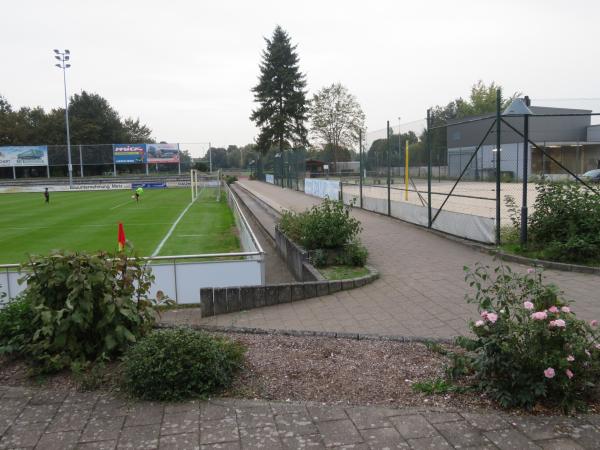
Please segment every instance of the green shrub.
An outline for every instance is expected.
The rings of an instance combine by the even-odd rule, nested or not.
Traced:
[[[238,180],[237,176],[227,175],[225,178],[226,183],[229,185],[233,184],[234,182],[238,181]]]
[[[541,400],[560,406],[565,411],[582,408],[595,391],[600,373],[600,337],[594,322],[590,324],[576,318],[569,305],[561,297],[556,287],[544,284],[541,274],[530,269],[526,275],[517,274],[506,266],[497,267],[492,273],[488,267],[479,265],[473,270],[467,269],[466,279],[476,292],[467,300],[477,304],[482,319],[469,323],[475,339],[463,338],[456,342],[468,351],[461,363],[462,367],[454,373],[472,370],[477,378],[479,387],[504,407],[520,407],[531,408]]]
[[[123,383],[125,390],[136,397],[151,400],[178,400],[187,398],[204,397],[230,385],[237,370],[242,366],[244,357],[244,347],[228,339],[214,337],[206,333],[185,329],[156,330],[144,338],[126,352],[123,362]]]
[[[137,259],[129,259],[124,255],[110,255],[102,252],[94,254],[58,252],[44,257],[39,256],[33,257],[21,269],[28,274],[21,281],[27,281],[27,288],[24,292],[24,301],[31,305],[33,312],[32,324],[36,330],[28,346],[28,353],[41,371],[55,371],[76,363],[81,365],[86,362],[118,355],[130,344],[134,342],[152,327],[156,320],[155,301],[148,298],[148,293],[153,277],[150,270]]]
[[[318,268],[324,267],[327,265],[328,261],[328,256],[326,251],[322,249],[316,249],[310,253],[310,260],[313,265]]]
[[[534,211],[529,218],[529,227],[530,247],[535,250],[540,250],[543,257],[554,260],[569,262],[598,262],[600,253],[600,195],[578,184],[572,183],[541,183],[536,186],[537,196],[534,206]]]
[[[355,240],[346,245],[343,254],[344,264],[350,266],[357,267],[361,267],[365,265],[367,261],[368,257],[368,251],[359,241]]]
[[[0,355],[21,355],[25,353],[27,346],[30,342],[35,330],[33,323],[34,314],[30,304],[22,295],[10,301],[0,308]]]
[[[284,234],[307,250],[324,249],[340,249],[353,240],[361,231],[360,222],[350,215],[350,206],[345,206],[342,202],[325,199],[321,204],[314,206],[309,210],[300,213],[290,212],[284,212],[279,223],[279,227]]]

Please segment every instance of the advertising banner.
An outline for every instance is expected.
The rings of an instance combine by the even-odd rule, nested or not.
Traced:
[[[164,182],[146,182],[144,183],[132,183],[132,189],[137,189],[135,188],[141,187],[144,189],[150,189],[167,188],[167,184]]]
[[[157,163],[161,164],[166,163],[179,163],[179,144],[147,144],[147,162],[153,164]]]
[[[8,167],[15,166],[19,167],[24,166],[48,166],[48,151],[47,146],[4,146],[0,148],[0,167]]]
[[[146,144],[113,144],[113,152],[114,162],[117,164],[142,164],[146,163]]]

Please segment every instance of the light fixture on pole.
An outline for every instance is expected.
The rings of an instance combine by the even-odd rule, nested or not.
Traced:
[[[521,246],[526,246],[528,238],[527,233],[527,226],[528,208],[527,203],[528,175],[529,132],[529,116],[533,114],[529,107],[530,103],[529,97],[526,96],[524,99],[520,98],[516,98],[503,113],[503,115],[513,116],[516,115],[523,116],[524,121],[523,134],[524,139],[523,158],[523,171],[522,180],[523,184],[521,213],[520,242]]]
[[[70,60],[70,52],[67,48],[63,51],[57,50],[59,49],[54,49],[55,57],[60,63],[54,65],[63,70],[63,80],[64,88],[65,108],[66,128],[67,142],[68,171],[69,179],[69,186],[71,190],[73,186],[72,167],[71,151],[70,140],[69,119],[68,110],[68,102],[66,82],[66,69],[71,67],[70,63],[67,62]]]

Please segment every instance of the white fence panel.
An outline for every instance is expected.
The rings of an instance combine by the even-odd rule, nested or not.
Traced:
[[[304,193],[322,198],[328,198],[332,200],[338,200],[340,191],[340,182],[333,180],[328,180],[309,178],[305,178],[304,183]]]

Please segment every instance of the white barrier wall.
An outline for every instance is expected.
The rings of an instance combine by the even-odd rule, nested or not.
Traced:
[[[442,210],[432,226],[433,229],[457,236],[485,243],[495,243],[495,222],[493,218]],[[428,210],[426,206],[420,206],[409,203],[392,200],[390,204],[390,215],[405,221],[426,227],[428,223]],[[363,209],[387,215],[388,211],[388,203],[386,198],[363,197]],[[350,204],[359,205],[359,197],[344,192],[343,197],[344,204]],[[432,219],[437,213],[437,209],[432,207]]]
[[[304,178],[304,193],[322,198],[328,198],[332,200],[338,200],[340,191],[340,182],[335,180],[327,180],[312,178]]]
[[[200,303],[200,289],[208,287],[253,286],[263,285],[262,260],[246,259],[244,260],[233,260],[198,262],[186,262],[153,264],[150,266],[155,277],[151,287],[149,295],[154,298],[159,290],[179,304]],[[17,272],[0,269],[0,293],[4,292],[7,296],[0,300],[0,304],[16,296],[26,288],[25,284],[19,285],[17,281],[23,274]]]

